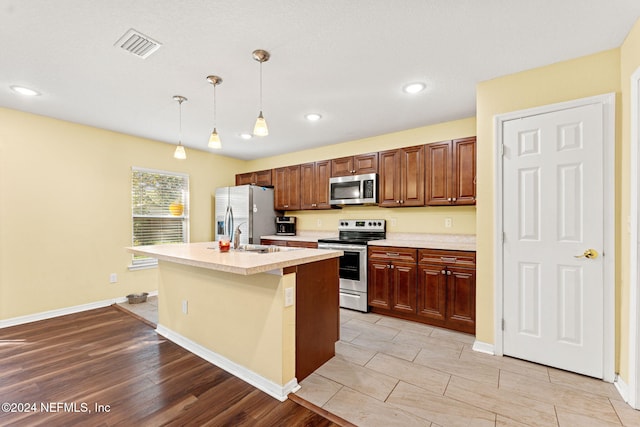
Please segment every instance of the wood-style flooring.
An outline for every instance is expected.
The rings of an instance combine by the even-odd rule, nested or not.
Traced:
[[[281,402],[158,335],[150,326],[112,306],[13,327],[0,329],[0,426],[71,425],[94,426],[132,425],[139,426],[334,426],[339,425],[290,400]]]

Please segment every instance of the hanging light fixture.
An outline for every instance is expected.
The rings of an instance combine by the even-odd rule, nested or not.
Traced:
[[[253,58],[260,63],[260,111],[255,124],[253,134],[257,136],[268,136],[268,129],[266,121],[263,116],[262,107],[262,63],[268,61],[270,57],[270,53],[264,50],[259,49],[254,51],[253,52]]]
[[[182,106],[181,108],[183,102],[187,101],[187,97],[176,95],[172,98],[179,103],[179,143],[174,153],[174,158],[182,160],[186,159],[186,154],[185,149],[181,142],[182,132]]]
[[[217,132],[217,128],[216,126],[217,122],[216,117],[216,102],[217,98],[216,93],[216,86],[222,83],[222,77],[211,75],[206,78],[214,87],[214,128],[211,134],[209,139],[208,146],[213,149],[221,149],[222,147],[220,138]]]

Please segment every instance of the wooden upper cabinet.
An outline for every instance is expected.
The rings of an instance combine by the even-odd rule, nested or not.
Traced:
[[[424,189],[425,173],[424,146],[415,146],[379,152],[379,206],[386,207],[396,207],[425,206],[425,193]]]
[[[277,210],[300,210],[300,187],[301,169],[300,165],[295,165],[274,169],[273,173],[275,193],[274,198],[274,208]]]
[[[262,186],[272,186],[272,169],[267,170],[259,171],[240,174],[236,174],[235,181],[236,185],[246,185],[248,184]]]
[[[300,165],[300,171],[301,209],[305,210],[328,209],[332,208],[329,202],[329,178],[331,175],[331,163],[328,159],[324,161],[308,163]]]
[[[373,173],[378,173],[378,152],[374,153],[370,153],[353,156],[344,157],[331,160],[331,177],[335,177]]]
[[[453,141],[454,171],[454,177],[453,196],[456,200],[455,204],[460,205],[476,205],[476,137],[466,138]]]
[[[426,182],[426,204],[431,206],[446,205],[474,205],[476,198],[476,137],[471,137],[450,141],[445,141],[426,145],[426,167],[427,171]]]

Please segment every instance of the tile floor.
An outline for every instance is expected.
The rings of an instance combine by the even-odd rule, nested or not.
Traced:
[[[148,296],[146,302],[142,303],[134,304],[130,304],[127,302],[117,304],[126,310],[130,311],[145,319],[153,324],[157,325],[158,321],[158,296]]]
[[[334,414],[359,426],[423,426],[441,427],[456,426],[501,427],[534,426],[586,427],[593,426],[640,426],[640,411],[635,411],[623,401],[612,384],[571,373],[507,357],[499,357],[473,352],[473,336],[374,314],[341,309],[341,339],[336,345],[336,356],[303,381],[297,395]],[[119,304],[153,323],[157,323],[157,297],[149,297],[145,304]]]
[[[605,382],[512,358],[487,355],[472,351],[473,336],[378,315],[341,310],[341,339],[336,346],[336,356],[303,381],[297,395],[359,426],[510,426],[640,426],[640,411],[635,411],[624,402],[613,385]]]

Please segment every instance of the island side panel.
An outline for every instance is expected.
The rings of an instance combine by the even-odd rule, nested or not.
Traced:
[[[295,287],[295,274],[280,275],[263,273],[252,275],[241,275],[168,262],[159,261],[159,324],[279,385],[285,385],[295,378],[295,306],[284,307],[284,288]],[[183,314],[182,303],[186,299],[188,308],[187,314]]]
[[[296,266],[296,374],[297,382],[301,381],[335,355],[335,344],[339,339],[339,258],[325,260]]]

